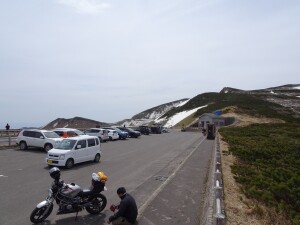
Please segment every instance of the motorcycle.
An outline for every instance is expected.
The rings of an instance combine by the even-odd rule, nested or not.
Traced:
[[[83,190],[77,185],[73,183],[67,184],[60,180],[60,170],[58,175],[55,177],[50,189],[48,191],[48,196],[45,201],[40,202],[32,212],[30,216],[31,223],[40,223],[44,221],[51,213],[53,209],[53,205],[54,199],[59,206],[57,215],[62,214],[76,213],[75,221],[77,218],[78,212],[86,209],[87,212],[91,214],[98,214],[106,208],[107,201],[106,197],[100,192],[106,190],[105,183],[107,179],[103,172],[93,173],[92,176],[92,186],[88,189]],[[54,167],[58,170],[60,169]]]

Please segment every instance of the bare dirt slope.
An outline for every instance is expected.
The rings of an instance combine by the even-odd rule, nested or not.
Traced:
[[[222,164],[224,185],[225,203],[225,207],[228,225],[290,225],[291,223],[287,222],[282,215],[278,215],[274,210],[266,208],[257,202],[249,199],[241,192],[239,184],[235,182],[235,180],[231,171],[231,166],[235,163],[237,159],[232,155],[228,153],[228,144],[222,140],[222,138],[220,135],[220,142],[222,154]],[[253,123],[273,123],[284,122],[277,119],[264,118],[260,118],[254,117],[247,115],[236,114],[233,109],[223,116],[236,117],[238,122],[232,126],[245,126],[249,125]]]

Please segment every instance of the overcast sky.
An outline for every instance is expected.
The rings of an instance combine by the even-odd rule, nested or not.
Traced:
[[[0,76],[1,80],[0,109],[0,130],[8,123],[14,128],[25,126],[42,126],[59,117],[68,118],[79,116],[104,122],[115,122],[132,116],[151,107],[183,98],[190,98],[205,92],[218,92],[225,86],[248,90],[300,83],[300,0],[128,0],[0,0]]]

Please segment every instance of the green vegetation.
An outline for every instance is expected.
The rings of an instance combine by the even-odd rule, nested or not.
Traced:
[[[209,112],[213,112],[218,109],[222,109],[226,107],[232,106],[236,106],[240,112],[246,113],[250,115],[256,115],[264,116],[272,118],[279,118],[285,120],[290,121],[290,117],[291,111],[277,104],[265,101],[258,95],[254,95],[239,93],[205,93],[197,96],[193,98],[186,104],[182,106],[169,111],[164,116],[170,117],[174,115],[179,112],[186,110],[190,110],[202,106],[207,105],[209,106],[199,109],[194,115],[195,118],[205,113]],[[278,113],[280,110],[280,114]]]
[[[256,199],[268,206],[274,207],[279,211],[284,212],[289,220],[298,225],[300,224],[300,123],[299,119],[291,119],[290,122],[281,124],[256,124],[246,127],[221,128],[220,132],[224,139],[229,145],[229,151],[239,159],[237,164],[233,165],[232,171],[235,176],[236,181],[240,183],[243,191],[247,197]]]

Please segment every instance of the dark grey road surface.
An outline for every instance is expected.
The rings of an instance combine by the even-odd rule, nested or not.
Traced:
[[[203,139],[201,133],[187,132],[183,133],[179,131],[174,130],[170,133],[158,135],[143,136],[137,139],[131,139],[124,141],[116,141],[102,144],[102,149],[103,155],[100,163],[94,163],[90,162],[77,165],[70,170],[62,169],[62,177],[67,184],[73,182],[84,188],[90,186],[91,180],[91,175],[93,172],[104,171],[108,177],[107,185],[108,191],[102,192],[108,198],[108,205],[119,202],[116,193],[116,189],[120,186],[125,186],[130,193],[136,198],[137,203],[140,208],[144,206],[152,198],[154,193],[161,189],[165,178],[170,176],[179,166],[182,167],[178,172],[186,168],[181,164],[191,153],[196,154],[198,150],[195,149]],[[48,173],[49,169],[44,162],[46,154],[43,150],[34,149],[30,149],[26,151],[14,150],[0,150],[0,225],[24,225],[31,224],[29,217],[31,212],[39,202],[46,198],[48,189],[52,181]],[[108,217],[113,214],[108,210],[108,206],[100,215],[90,215],[85,211],[79,212],[77,221],[75,221],[75,214],[59,215],[55,215],[58,207],[55,205],[53,212],[43,224],[67,225],[71,224],[98,225],[105,224]],[[206,167],[207,163],[206,152],[210,157],[209,147],[201,144],[199,148],[199,152],[203,152],[203,160],[198,158],[200,166],[198,170]],[[194,179],[200,179],[199,185],[203,184],[203,177],[199,176]],[[166,186],[170,185],[177,179],[172,179]],[[151,203],[156,204],[156,198]],[[148,215],[147,208],[144,216]],[[179,204],[174,202],[171,204]],[[158,196],[164,192],[162,191]]]
[[[195,225],[199,225],[202,211],[201,205],[204,193],[211,157],[213,145],[213,141],[204,140],[195,150],[179,169],[171,179],[166,181],[167,183],[150,204],[148,204],[139,220],[139,225],[161,225],[159,224],[168,225],[182,224]]]

